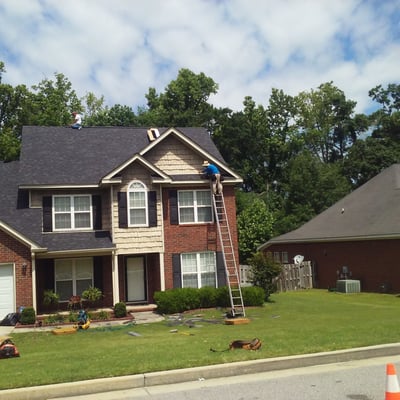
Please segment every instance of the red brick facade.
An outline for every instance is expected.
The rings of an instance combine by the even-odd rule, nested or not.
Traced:
[[[32,290],[32,279],[31,258],[30,249],[25,245],[8,234],[1,230],[0,231],[0,263],[14,264],[15,278],[16,304],[17,309],[21,306],[27,307],[33,305]]]
[[[200,224],[172,225],[169,217],[170,206],[168,193],[168,189],[163,189],[163,207],[164,213],[163,217],[165,248],[164,262],[165,274],[165,283],[166,289],[173,288],[173,276],[172,255],[177,253],[208,251],[221,251],[220,245],[217,232],[217,227],[216,223]],[[224,197],[226,210],[231,231],[232,239],[237,239],[236,214],[236,208],[234,188],[231,186],[224,187]],[[237,240],[233,240],[237,261],[238,259],[238,249]],[[189,189],[200,189],[198,188],[189,188],[185,187],[185,190]]]
[[[326,289],[336,287],[336,282],[338,278],[337,271],[341,271],[343,266],[347,266],[351,274],[351,279],[360,280],[362,291],[371,292],[393,292],[395,293],[400,291],[400,269],[398,260],[400,244],[400,240],[396,239],[389,240],[368,240],[364,241],[320,243],[271,245],[266,251],[273,252],[288,252],[289,263],[293,262],[293,257],[299,254],[303,255],[305,261],[312,261],[314,268],[314,287]]]

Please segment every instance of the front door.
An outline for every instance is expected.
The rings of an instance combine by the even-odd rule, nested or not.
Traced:
[[[15,299],[14,271],[13,264],[0,264],[0,322],[8,313],[12,313],[16,312]]]
[[[144,257],[128,257],[127,260],[127,302],[141,302],[146,301],[146,282]]]

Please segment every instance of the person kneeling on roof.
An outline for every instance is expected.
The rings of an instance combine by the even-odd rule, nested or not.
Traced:
[[[219,170],[214,164],[210,164],[208,161],[204,161],[202,165],[204,168],[202,172],[202,176],[207,179],[210,179],[212,183],[213,193],[216,194],[222,194],[223,190],[223,187],[221,181],[221,175]]]
[[[82,127],[82,117],[79,113],[75,112],[73,112],[72,115],[74,118],[74,120],[71,126],[71,128],[80,130]]]

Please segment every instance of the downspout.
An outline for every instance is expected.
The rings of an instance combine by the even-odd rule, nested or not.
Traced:
[[[119,277],[118,256],[115,249],[112,253],[112,277],[113,299],[113,305],[120,302],[119,287]],[[114,245],[114,236],[115,232],[114,227],[114,217],[113,210],[114,206],[113,189],[113,184],[110,187],[110,207],[111,227],[111,231],[112,241]]]
[[[164,224],[162,215],[163,216],[164,215],[163,208],[163,188],[161,184],[160,184],[159,188],[160,190],[160,194],[161,220],[162,244],[162,248],[163,248],[159,255],[160,275],[160,287],[161,291],[165,291],[165,267],[164,263],[165,253],[165,243]]]
[[[36,262],[35,253],[33,252],[31,252],[31,271],[32,291],[32,306],[36,311],[37,309],[37,304],[36,285]]]

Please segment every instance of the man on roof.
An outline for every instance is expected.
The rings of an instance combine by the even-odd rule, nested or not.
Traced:
[[[72,116],[74,117],[74,120],[71,126],[71,128],[80,130],[82,127],[82,116],[80,114],[76,112],[72,112]]]

